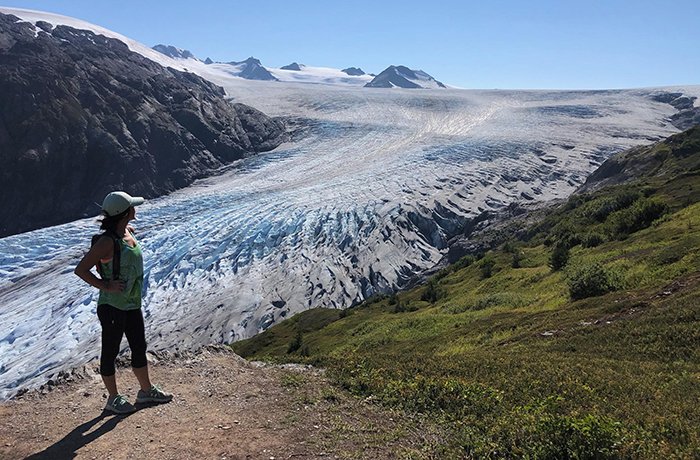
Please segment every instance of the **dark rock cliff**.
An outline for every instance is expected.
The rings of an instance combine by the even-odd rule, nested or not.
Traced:
[[[96,214],[99,209],[95,206],[110,190],[123,189],[135,195],[155,197],[185,186],[232,161],[253,153],[272,149],[284,140],[284,128],[281,123],[248,106],[226,102],[222,89],[195,75],[165,68],[131,51],[121,41],[64,26],[39,25],[40,30],[14,16],[0,14],[0,160],[3,166],[0,175],[0,195],[4,198],[0,214],[0,237]]]

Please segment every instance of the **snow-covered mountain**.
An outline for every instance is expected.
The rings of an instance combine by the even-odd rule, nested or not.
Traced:
[[[193,60],[177,60],[145,48],[223,87],[230,98],[287,120],[298,128],[293,140],[264,155],[244,159],[218,176],[198,181],[194,185],[140,206],[136,224],[145,259],[144,302],[147,335],[150,349],[180,349],[213,342],[228,342],[254,334],[277,321],[314,306],[344,308],[373,294],[400,287],[414,275],[432,267],[443,255],[448,239],[459,233],[465,220],[485,210],[497,210],[513,202],[564,198],[612,153],[634,146],[650,143],[679,131],[670,118],[680,112],[671,101],[691,101],[696,109],[700,87],[599,91],[472,91],[445,89],[440,91],[370,90],[352,86],[301,84],[283,72],[298,75],[300,71],[270,69],[282,82],[243,80],[224,71],[226,64],[206,64]],[[0,398],[41,383],[56,372],[88,362],[99,354],[99,325],[95,318],[96,292],[71,273],[98,228],[93,218],[0,239]]]
[[[396,87],[409,89],[428,88],[447,88],[444,84],[436,80],[432,76],[421,70],[413,70],[403,66],[395,66],[391,65],[379,74],[371,81],[365,85],[366,87],[383,88],[392,88]]]
[[[280,81],[288,82],[322,84],[348,86],[363,86],[373,78],[366,75],[351,75],[338,69],[323,67],[318,67],[303,65],[297,70],[283,68],[276,69],[269,69],[272,74]]]
[[[266,68],[262,66],[261,61],[253,57],[249,57],[248,59],[238,62],[228,62],[227,64],[233,69],[231,74],[249,80],[260,80],[264,81],[277,80]]]
[[[360,76],[365,75],[365,72],[360,68],[354,67],[350,67],[348,68],[342,69],[342,72],[352,76]]]
[[[283,82],[348,86],[363,86],[371,80],[371,76],[360,73],[350,73],[333,68],[303,65],[296,62],[277,68],[263,66],[260,61],[254,58],[250,58],[244,62],[221,63],[211,64],[211,67],[221,72],[231,75],[251,80],[271,80]],[[200,74],[201,70],[191,66],[192,71]]]
[[[284,70],[301,71],[303,66],[297,63],[298,62],[294,62],[290,64],[285,66],[283,66],[279,69]]]
[[[14,15],[32,23],[42,22],[52,26],[65,25],[79,29],[86,30],[111,38],[115,38],[125,43],[130,49],[163,66],[194,73],[212,80],[222,79],[227,80],[233,77],[248,79],[276,80],[289,82],[354,86],[364,86],[371,82],[374,75],[366,74],[359,69],[352,67],[341,70],[325,67],[299,66],[299,70],[290,70],[283,67],[278,69],[264,66],[260,61],[252,57],[240,62],[217,63],[207,58],[203,63],[190,52],[170,45],[158,45],[152,48],[118,33],[94,24],[78,19],[51,13],[15,8],[0,7],[1,12]],[[410,78],[411,72],[415,73],[416,77],[411,77],[420,87],[440,87],[441,83],[430,83],[432,77],[421,71],[413,71],[405,72]],[[385,72],[395,66],[390,66]],[[37,26],[37,33],[41,29]]]
[[[188,50],[181,49],[173,46],[169,45],[158,44],[153,47],[153,49],[172,58],[179,59],[198,59]]]

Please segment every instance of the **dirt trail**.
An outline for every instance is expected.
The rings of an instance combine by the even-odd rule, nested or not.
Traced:
[[[330,385],[319,370],[300,366],[273,366],[248,362],[223,347],[209,347],[191,355],[164,359],[151,364],[152,380],[176,395],[170,404],[144,406],[129,416],[115,416],[102,411],[106,396],[99,376],[91,371],[86,377],[55,386],[48,392],[33,391],[0,405],[0,459],[187,459],[246,459],[363,458],[372,459],[395,458],[421,458],[423,449],[434,442],[416,420],[357,399]],[[119,368],[117,377],[121,392],[133,402],[137,390],[136,379],[128,368]]]

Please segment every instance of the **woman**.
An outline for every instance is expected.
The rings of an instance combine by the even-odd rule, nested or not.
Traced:
[[[144,199],[140,197],[132,197],[121,190],[106,195],[101,209],[105,216],[101,223],[101,229],[106,231],[93,245],[75,269],[75,274],[88,283],[100,290],[98,302],[97,313],[102,329],[102,349],[100,359],[100,373],[109,395],[105,409],[118,414],[130,413],[137,409],[122,395],[118,393],[115,375],[115,361],[119,352],[122,336],[126,335],[131,351],[131,366],[140,386],[135,403],[165,403],[171,400],[172,396],[150,382],[146,357],[146,346],[143,317],[141,310],[141,297],[143,278],[143,262],[140,246],[132,234],[133,228],[127,223],[135,218],[135,207],[143,203]],[[119,277],[113,277],[113,259],[119,259]],[[97,277],[91,270],[94,265],[102,277]],[[119,248],[118,257],[114,258],[115,248]]]

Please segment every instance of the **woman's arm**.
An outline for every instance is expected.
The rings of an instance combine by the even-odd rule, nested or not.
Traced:
[[[125,286],[125,282],[121,280],[104,280],[94,275],[91,268],[99,263],[101,259],[108,259],[113,257],[113,240],[108,237],[101,237],[90,249],[75,268],[74,273],[90,285],[106,292],[120,292],[124,290]]]

